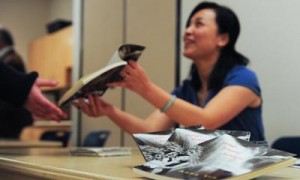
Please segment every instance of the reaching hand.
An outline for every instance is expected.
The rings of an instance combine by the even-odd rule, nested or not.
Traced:
[[[129,61],[128,65],[125,67],[121,73],[121,75],[124,79],[123,81],[111,83],[107,85],[110,87],[117,87],[117,86],[126,88],[139,94],[140,94],[144,93],[147,89],[148,84],[149,86],[150,81],[146,75],[144,71],[140,65],[135,61]]]
[[[88,100],[86,100],[82,98],[79,99],[78,102],[72,102],[72,103],[77,109],[81,110],[86,114],[89,116],[94,117],[98,117],[108,115],[112,110],[113,109],[111,105],[107,103],[96,95],[94,94],[89,94],[88,96]]]
[[[44,80],[38,78],[35,82],[31,89],[26,102],[25,103],[25,107],[33,114],[38,117],[52,120],[59,121],[62,119],[66,119],[67,115],[58,107],[48,100],[42,93],[40,89],[40,87],[54,87],[58,84],[57,83],[56,81]]]

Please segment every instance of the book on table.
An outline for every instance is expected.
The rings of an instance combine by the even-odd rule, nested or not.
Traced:
[[[132,148],[130,147],[73,147],[70,152],[72,154],[70,155],[79,156],[99,156],[103,157],[110,156],[120,156],[131,155],[132,153]]]
[[[123,79],[120,73],[127,64],[128,60],[133,60],[137,61],[145,48],[144,46],[133,44],[123,44],[117,49],[107,64],[102,68],[94,72],[84,76],[78,80],[76,84],[69,89],[60,99],[58,103],[59,106],[62,106],[76,99],[81,98],[85,98],[90,93],[96,93],[101,96],[103,95],[108,88],[107,84],[110,83],[120,81]]]
[[[132,134],[132,136],[143,156],[146,161],[148,161],[153,160],[158,153],[164,148],[164,145],[169,138],[173,132],[172,130],[168,131],[165,131],[149,133],[138,133]]]
[[[220,130],[214,131],[205,130],[197,128],[189,128],[185,129],[180,128],[175,130],[162,147],[153,154],[149,155],[152,159],[149,158],[144,164],[138,165],[133,168],[133,171],[145,177],[153,179],[251,179],[285,167],[293,165],[296,161],[293,154],[286,152],[277,150],[248,141],[249,136],[246,132],[232,131],[224,131]]]
[[[249,141],[250,139],[250,132],[246,131],[217,130],[212,131],[204,129],[199,126],[192,126],[194,127],[177,128],[174,130],[157,132],[147,133],[140,133],[132,134],[133,138],[135,141],[145,160],[146,161],[156,160],[160,160],[167,156],[169,151],[172,151],[167,148],[173,149],[174,148],[184,148],[186,149],[200,143],[211,139],[224,134],[229,134],[236,137]]]

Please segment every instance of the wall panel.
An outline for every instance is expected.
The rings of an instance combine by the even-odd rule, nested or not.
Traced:
[[[149,77],[153,82],[167,91],[171,91],[173,89],[175,82],[175,48],[176,16],[176,0],[149,0],[145,1],[135,0],[127,0],[127,12],[126,35],[126,42],[131,43],[137,43],[147,46],[139,61]],[[126,111],[143,118],[147,117],[154,109],[154,107],[137,95],[127,91],[125,100],[126,107]],[[125,145],[130,146],[134,144],[131,136],[126,135]]]
[[[116,49],[122,43],[123,37],[123,1],[117,0],[84,0],[84,35],[83,56],[83,74],[85,75],[95,71],[103,67],[108,61]],[[91,131],[105,129],[111,130],[111,135],[106,145],[109,146],[116,146],[120,145],[120,129],[106,117],[97,118],[93,118],[82,115],[82,139]],[[121,103],[121,93],[120,89],[117,89],[106,92],[104,99],[119,107]]]

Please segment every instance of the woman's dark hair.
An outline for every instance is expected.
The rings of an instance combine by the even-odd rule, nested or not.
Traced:
[[[216,16],[216,21],[218,28],[218,34],[228,34],[229,38],[229,42],[222,50],[219,58],[216,64],[211,73],[208,84],[208,90],[217,90],[221,89],[224,80],[227,74],[232,67],[236,65],[242,65],[246,66],[249,62],[249,61],[246,57],[239,53],[235,49],[235,45],[240,32],[240,24],[238,19],[235,13],[230,9],[224,6],[222,6],[212,2],[202,2],[197,5],[193,10],[190,15],[187,22],[186,27],[190,25],[191,18],[199,11],[205,9],[211,9],[215,12]],[[202,85],[198,75],[197,69],[195,65],[196,64],[192,64],[190,72],[191,79],[193,87],[198,90],[201,89]]]

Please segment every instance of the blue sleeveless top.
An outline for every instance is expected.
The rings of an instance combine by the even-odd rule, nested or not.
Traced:
[[[262,119],[262,105],[255,108],[247,108],[226,124],[218,128],[222,130],[233,130],[250,131],[251,135],[250,141],[263,141],[265,140],[263,124]],[[252,91],[260,97],[261,97],[261,91],[258,80],[255,73],[246,67],[244,66],[237,65],[230,70],[227,75],[223,83],[222,88],[227,86],[236,85],[246,87]],[[182,99],[195,105],[199,106],[199,102],[196,90],[192,86],[190,80],[185,80],[182,86],[175,88],[172,93],[173,94]],[[219,91],[215,92],[211,91],[206,98],[201,107],[205,107],[206,105]]]

